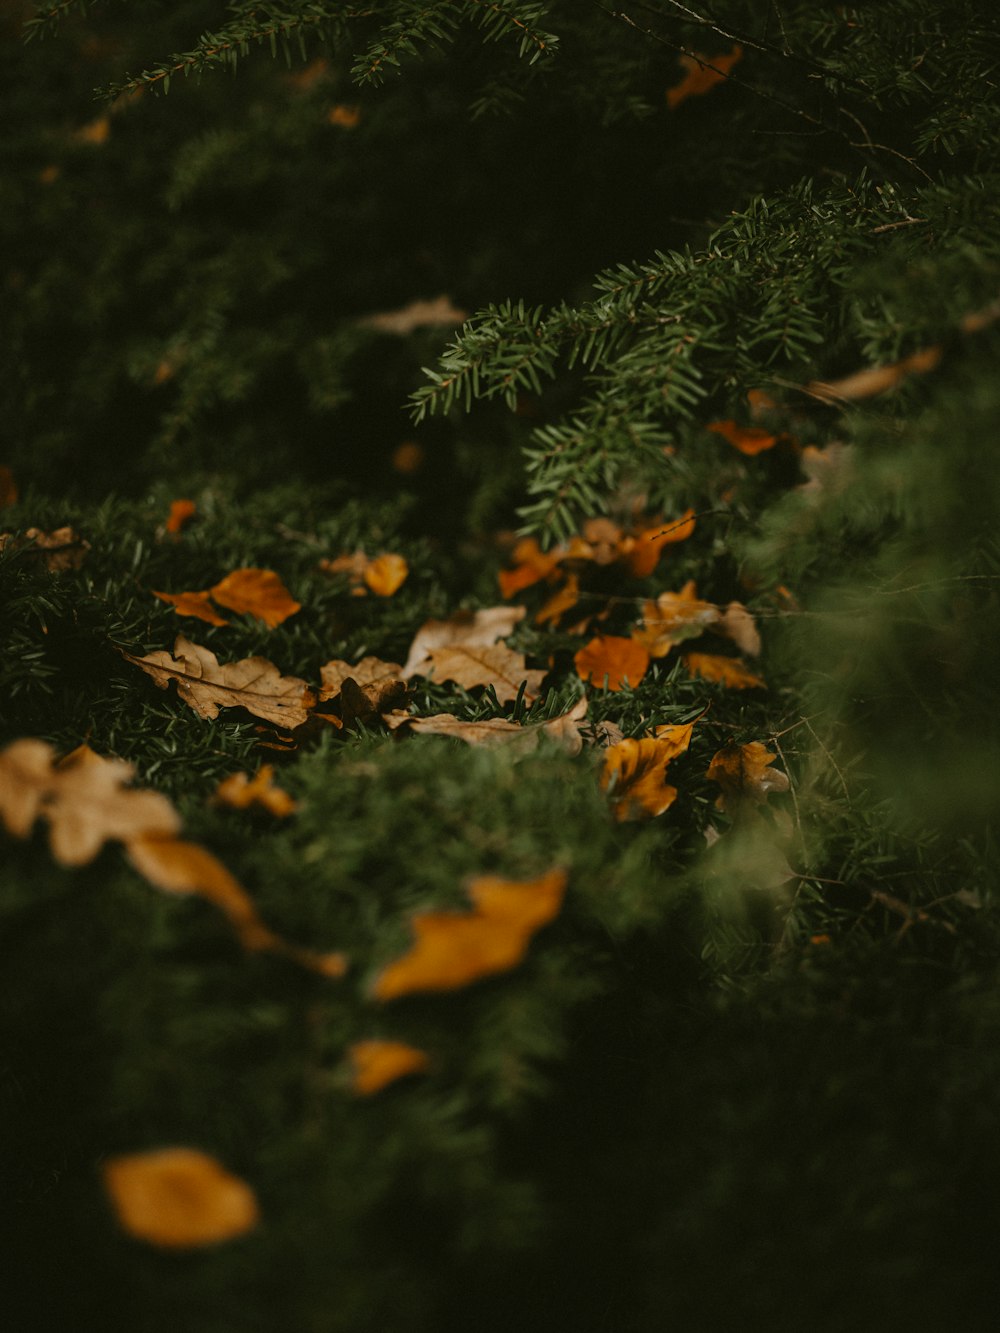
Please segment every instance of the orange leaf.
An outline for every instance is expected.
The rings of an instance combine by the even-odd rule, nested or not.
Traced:
[[[680,83],[667,90],[667,105],[672,110],[689,97],[703,95],[725,79],[731,69],[742,57],[742,48],[735,44],[729,52],[704,58],[694,53],[680,55],[680,62],[687,72]]]
[[[694,723],[660,728],[656,737],[624,740],[607,748],[600,781],[603,791],[612,788],[612,799],[615,816],[618,821],[658,815],[666,811],[676,798],[678,790],[666,781],[667,766],[671,760],[688,748]]]
[[[330,109],[327,118],[329,123],[349,130],[357,127],[361,119],[360,108],[355,104],[337,104]]]
[[[275,572],[266,569],[243,568],[233,571],[208,591],[217,603],[233,612],[250,614],[261,620],[270,628],[274,628],[301,609],[301,604],[293,599],[280,578]]]
[[[640,530],[626,541],[630,544],[625,554],[625,561],[630,573],[635,577],[647,577],[653,572],[658,562],[661,550],[664,545],[688,539],[695,530],[694,511],[690,507],[679,520],[655,524]]]
[[[297,804],[288,793],[273,783],[274,770],[272,765],[265,763],[251,780],[245,773],[236,773],[221,781],[216,789],[214,798],[217,802],[239,809],[246,809],[252,806],[259,806],[279,818],[286,817],[295,811]]]
[[[7,465],[0,465],[0,508],[9,507],[17,503],[18,497],[18,488],[12,470]]]
[[[700,653],[689,653],[684,655],[684,662],[687,669],[691,674],[707,680],[720,683],[729,688],[737,689],[758,688],[767,688],[762,678],[752,673],[744,662],[738,658]]]
[[[633,631],[632,638],[648,650],[651,657],[660,658],[684,640],[699,636],[707,628],[715,624],[720,614],[716,605],[697,599],[694,580],[687,582],[678,593],[665,591],[654,601],[645,602],[642,626]]]
[[[193,517],[196,511],[196,504],[189,499],[178,499],[171,502],[169,513],[165,526],[166,533],[178,534],[189,520]]]
[[[425,1070],[429,1063],[429,1058],[425,1051],[397,1041],[372,1039],[351,1044],[348,1052],[352,1066],[352,1089],[358,1095],[367,1096],[379,1091],[384,1087],[402,1077]]]
[[[597,635],[575,654],[574,661],[580,677],[600,687],[606,683],[608,691],[619,691],[625,683],[634,688],[643,678],[649,666],[650,656],[646,648],[634,639],[608,635]]]
[[[501,593],[504,598],[509,598],[516,593],[546,578],[555,570],[560,558],[559,551],[543,552],[538,543],[532,536],[519,540],[513,549],[512,556],[516,563],[513,569],[499,571],[498,576]]]
[[[368,563],[363,575],[364,583],[377,595],[383,597],[392,596],[406,580],[409,571],[407,562],[402,556],[395,554],[381,554]]]
[[[774,447],[782,437],[759,427],[741,427],[734,420],[728,419],[708,423],[707,430],[720,435],[746,456],[753,456]]]
[[[111,123],[108,115],[103,115],[74,130],[70,137],[76,142],[93,146],[102,146],[106,141],[110,132]]]
[[[559,913],[568,877],[563,869],[554,869],[531,881],[511,881],[488,875],[472,880],[467,890],[477,909],[470,913],[448,912],[417,913],[412,919],[415,941],[410,950],[378,974],[371,991],[376,998],[384,1000],[415,992],[455,990],[486,976],[511,969],[523,960],[533,934]]]
[[[161,1248],[180,1249],[211,1245],[245,1234],[257,1225],[261,1214],[253,1191],[244,1181],[226,1171],[217,1160],[197,1150],[186,1148],[168,1148],[110,1158],[102,1166],[104,1184],[122,1228],[134,1237]]]
[[[768,768],[778,756],[768,751],[762,742],[754,742],[744,745],[730,744],[715,754],[705,775],[720,786],[721,793],[716,803],[720,808],[731,811],[742,803],[762,804],[770,793],[779,793],[789,790],[789,779],[784,772]]]
[[[563,586],[548,599],[535,615],[534,619],[536,624],[550,623],[557,625],[562,616],[576,605],[580,595],[578,579],[575,574],[570,574]]]
[[[209,591],[185,592],[174,594],[151,590],[154,596],[174,607],[175,612],[179,615],[196,618],[216,626],[225,626],[230,623],[218,614],[217,610],[212,606]]]
[[[402,441],[394,450],[390,460],[392,468],[398,473],[405,476],[415,475],[424,465],[424,451],[420,444],[411,440]]]

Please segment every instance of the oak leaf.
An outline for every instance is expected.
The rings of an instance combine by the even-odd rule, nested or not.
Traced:
[[[742,57],[742,48],[738,45],[733,45],[728,53],[721,53],[708,57],[693,53],[682,53],[679,58],[686,73],[682,81],[666,91],[667,105],[671,110],[690,97],[704,95],[719,83],[725,80],[732,68]]]
[[[759,741],[743,745],[731,744],[716,752],[705,775],[722,789],[716,802],[717,806],[730,812],[742,805],[761,805],[769,794],[786,792],[789,788],[789,779],[784,772],[769,768],[778,756]]]
[[[501,644],[481,646],[460,643],[429,649],[430,665],[419,673],[439,681],[450,680],[465,689],[492,685],[499,703],[513,701],[524,685],[524,697],[530,700],[536,697],[546,670],[526,668],[524,655]]]
[[[282,676],[275,665],[264,658],[253,657],[222,665],[211,651],[178,635],[172,654],[161,650],[139,657],[120,650],[124,658],[151,676],[157,686],[165,690],[173,680],[179,697],[205,720],[214,719],[222,707],[241,707],[275,726],[290,730],[304,723],[316,701],[315,696],[304,681],[298,678]]]
[[[270,628],[274,628],[301,609],[301,604],[293,598],[276,572],[270,570],[254,568],[240,568],[232,572],[208,590],[215,601],[226,609],[239,613],[249,614],[262,621]]]
[[[641,681],[649,667],[650,655],[644,646],[633,639],[608,635],[597,635],[575,654],[574,659],[579,677],[600,687],[604,686],[610,691],[618,691],[626,684],[634,688]]]
[[[512,881],[493,876],[476,877],[468,884],[468,893],[474,905],[473,912],[438,912],[416,913],[411,921],[416,940],[409,951],[387,966],[376,978],[371,991],[376,998],[386,1000],[416,992],[430,992],[454,990],[487,976],[511,969],[523,960],[534,933],[559,913],[567,881],[566,871],[556,868],[530,881]]]
[[[753,673],[741,659],[732,657],[693,652],[685,654],[683,659],[686,668],[691,674],[733,689],[766,688],[766,683],[761,677]]]
[[[668,591],[645,603],[642,625],[633,631],[632,638],[649,652],[651,657],[658,658],[665,656],[678,644],[688,639],[699,636],[707,628],[714,625],[720,617],[720,612],[714,604],[698,599],[694,581],[688,581],[678,593]]]
[[[677,798],[677,789],[665,780],[669,762],[688,749],[694,723],[657,728],[655,737],[622,740],[606,749],[600,781],[603,790],[610,792],[615,818],[620,821],[658,815],[665,812]]]
[[[526,614],[525,608],[518,606],[497,606],[474,611],[462,611],[444,620],[430,619],[421,626],[413,640],[401,674],[404,680],[415,674],[424,675],[432,662],[430,651],[441,647],[461,644],[467,646],[492,646],[511,632]]]
[[[51,746],[41,740],[23,739],[11,743],[0,754],[0,817],[11,836],[26,838],[37,818],[43,817],[49,824],[49,842],[53,857],[63,866],[80,866],[93,861],[107,840],[127,842],[136,837],[149,834],[168,836],[180,829],[180,819],[169,800],[156,792],[127,787],[135,773],[134,766],[120,759],[104,759],[83,745],[57,763]]]
[[[321,685],[318,694],[319,701],[332,701],[338,697],[346,680],[352,679],[358,687],[379,686],[386,682],[400,681],[402,670],[399,664],[382,660],[374,656],[366,656],[355,665],[339,659],[334,659],[320,667]]]
[[[109,1158],[102,1166],[103,1182],[121,1227],[131,1235],[150,1244],[166,1249],[184,1249],[213,1245],[247,1233],[259,1223],[260,1210],[253,1190],[242,1180],[225,1170],[215,1158],[192,1148],[173,1147]]]
[[[252,806],[259,806],[279,818],[287,817],[297,809],[296,801],[283,789],[275,785],[273,764],[264,764],[252,779],[245,773],[234,773],[219,783],[214,794],[214,801],[238,809],[246,809]]]
[[[348,1049],[352,1070],[351,1088],[359,1096],[369,1096],[402,1077],[423,1071],[429,1066],[429,1058],[426,1052],[405,1043],[389,1040],[373,1039],[354,1043]]]
[[[466,721],[449,714],[439,714],[427,717],[419,717],[400,711],[387,714],[384,720],[391,731],[405,726],[413,733],[450,736],[471,745],[493,747],[501,746],[521,753],[533,751],[543,737],[547,737],[571,755],[579,754],[583,746],[581,724],[586,715],[588,701],[582,697],[571,709],[557,717],[541,723],[521,725],[502,718]]]

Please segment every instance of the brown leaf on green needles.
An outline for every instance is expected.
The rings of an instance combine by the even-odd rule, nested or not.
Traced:
[[[521,725],[503,718],[466,721],[449,714],[419,717],[400,711],[388,713],[383,720],[392,731],[404,728],[414,733],[449,736],[474,746],[501,747],[522,753],[534,751],[544,736],[572,755],[579,754],[583,747],[582,724],[587,712],[587,699],[582,697],[571,709],[557,717],[541,723]]]
[[[162,650],[138,657],[119,649],[124,658],[148,674],[159,688],[166,689],[173,682],[180,698],[202,718],[212,720],[223,707],[240,707],[275,726],[289,731],[305,723],[317,697],[300,678],[282,676],[277,667],[266,659],[257,656],[222,665],[211,651],[178,635],[172,654]]]
[[[785,773],[770,767],[778,756],[759,741],[743,745],[731,744],[716,753],[711,762],[706,776],[721,787],[721,793],[716,802],[717,806],[731,813],[742,806],[763,804],[769,794],[786,792],[789,788],[789,779]]]
[[[321,685],[318,695],[320,702],[329,702],[339,707],[341,719],[348,727],[358,720],[365,722],[374,720],[383,714],[399,707],[406,696],[406,684],[401,678],[401,666],[369,655],[355,665],[336,659],[325,664],[321,669]]]
[[[501,644],[486,646],[463,644],[451,644],[438,648],[431,648],[428,653],[430,664],[419,673],[437,681],[451,681],[465,689],[492,685],[500,704],[514,700],[524,687],[524,697],[530,700],[537,696],[546,670],[526,668],[524,655]]]
[[[520,606],[497,606],[474,611],[461,611],[446,619],[430,619],[421,626],[414,638],[401,674],[404,680],[415,674],[426,675],[428,667],[432,665],[431,650],[454,645],[485,647],[494,645],[513,631],[526,614],[525,608]]]
[[[89,543],[78,535],[71,527],[65,526],[47,533],[35,527],[28,528],[21,537],[16,537],[11,533],[0,533],[0,550],[8,549],[21,551],[25,554],[39,558],[49,572],[58,573],[80,568],[90,547]]]
[[[666,776],[669,763],[688,748],[694,723],[657,728],[655,737],[629,738],[607,748],[600,780],[602,789],[609,793],[616,819],[620,821],[657,816],[665,812],[674,802],[678,793],[676,788],[668,782]]]

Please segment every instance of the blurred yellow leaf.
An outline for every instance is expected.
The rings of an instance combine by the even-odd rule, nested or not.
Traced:
[[[274,765],[264,764],[252,779],[243,773],[235,773],[220,782],[215,791],[214,798],[216,802],[238,809],[246,809],[252,806],[259,806],[279,818],[287,817],[297,809],[296,802],[287,792],[274,784]]]
[[[121,1226],[128,1234],[155,1246],[171,1249],[193,1248],[216,1244],[247,1233],[259,1223],[260,1213],[254,1192],[244,1181],[226,1171],[215,1158],[195,1149],[174,1147],[110,1158],[102,1166],[104,1184]]]
[[[753,673],[741,659],[731,657],[692,652],[684,655],[684,664],[691,674],[733,689],[766,688],[764,680]]]
[[[350,1046],[348,1052],[352,1068],[352,1090],[358,1095],[369,1096],[402,1077],[423,1071],[428,1067],[429,1058],[426,1052],[399,1041],[373,1039],[354,1043]]]
[[[597,635],[575,654],[574,660],[578,673],[582,679],[600,687],[604,686],[611,691],[618,691],[626,684],[634,688],[641,681],[649,667],[650,657],[646,648],[631,638],[606,635]]]

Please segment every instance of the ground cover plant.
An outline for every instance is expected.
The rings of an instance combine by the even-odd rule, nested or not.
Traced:
[[[997,856],[998,421],[1000,324],[999,25],[987,0],[682,5],[381,0],[368,4],[64,3],[35,10],[13,1],[0,9],[9,132],[0,150],[5,311],[0,502],[0,909],[5,1307],[15,1329],[361,1332],[409,1330],[992,1327],[996,1300]]]

